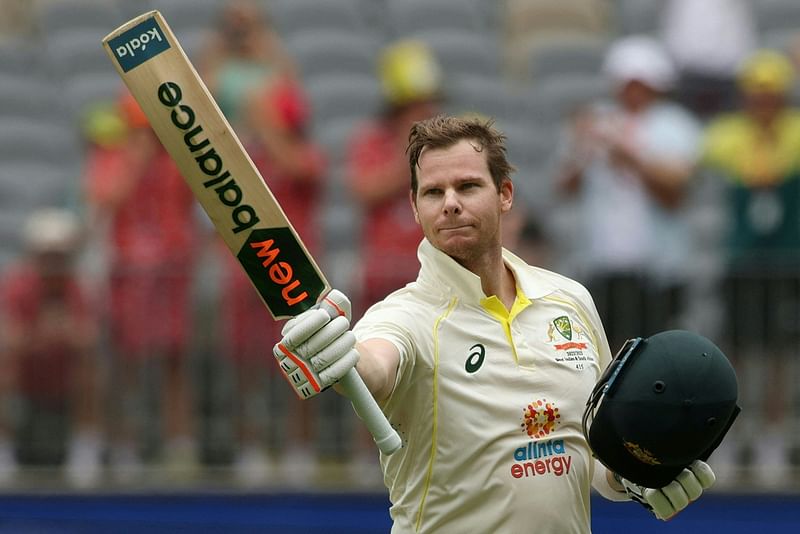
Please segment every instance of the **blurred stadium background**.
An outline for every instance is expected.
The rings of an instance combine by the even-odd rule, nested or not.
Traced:
[[[444,107],[451,112],[475,112],[494,117],[507,134],[511,161],[518,167],[518,189],[527,208],[557,236],[574,232],[575,212],[556,197],[552,185],[558,136],[565,116],[581,102],[607,96],[610,89],[600,70],[606,49],[617,37],[638,33],[661,34],[663,1],[653,0],[259,0],[294,62],[311,105],[311,137],[323,147],[329,162],[322,226],[323,266],[335,286],[348,290],[359,251],[359,208],[346,192],[344,161],[347,141],[358,124],[379,114],[383,102],[376,66],[381,48],[401,38],[414,37],[426,42],[441,64],[444,75]],[[346,468],[357,423],[344,402],[331,394],[316,410],[314,424],[321,429],[309,447],[321,451],[318,472],[299,485],[286,476],[269,477],[255,485],[239,484],[231,467],[236,448],[231,402],[232,370],[216,355],[212,314],[218,298],[213,266],[199,268],[193,283],[194,317],[191,365],[194,416],[201,466],[189,472],[165,475],[158,462],[145,462],[145,475],[125,482],[104,474],[84,488],[71,486],[61,474],[69,428],[65,413],[26,413],[24,399],[1,398],[19,427],[14,449],[22,461],[17,475],[0,485],[0,532],[70,532],[149,529],[159,532],[254,531],[288,532],[382,532],[388,525],[384,492],[374,473],[361,480]],[[100,45],[101,38],[127,20],[150,9],[160,9],[190,56],[197,61],[224,1],[203,0],[2,0],[0,28],[0,271],[24,254],[23,221],[38,208],[60,206],[85,216],[83,181],[86,154],[85,119],[93,107],[118,101],[120,81]],[[759,484],[754,458],[769,451],[772,434],[762,434],[757,420],[744,447],[708,501],[670,525],[670,532],[759,531],[775,519],[770,532],[793,532],[800,528],[800,459],[794,448],[785,475],[773,484]],[[697,240],[695,276],[698,297],[691,310],[691,324],[726,341],[732,334],[719,324],[719,301],[709,287],[718,267],[719,237],[726,223],[718,184],[700,175],[693,189],[689,213]],[[759,45],[790,52],[800,32],[800,3],[795,0],[761,0],[749,2]],[[632,507],[613,507],[597,502],[596,532],[639,532],[642,516]],[[158,371],[145,371],[150,393],[143,409],[145,453],[158,450]],[[576,255],[567,238],[550,242],[552,264],[568,270]],[[267,391],[272,413],[279,413],[289,389],[275,383]],[[79,264],[88,280],[97,274],[97,250],[88,249]],[[794,381],[784,407],[796,419],[800,390]],[[284,446],[281,432],[267,432],[265,447],[279,452]],[[745,410],[766,394],[757,389],[743,393]],[[796,446],[798,431],[787,430],[780,438]],[[798,317],[788,314],[789,330],[800,330]],[[101,355],[100,373],[107,372],[109,355]],[[759,374],[760,353],[747,369]],[[101,339],[108,343],[107,325],[101,322]],[[297,520],[283,523],[275,518],[284,514]],[[800,104],[800,88],[795,87],[791,97]],[[157,506],[177,502],[171,512]],[[273,341],[264,340],[265,359]],[[323,516],[335,508],[340,515]]]

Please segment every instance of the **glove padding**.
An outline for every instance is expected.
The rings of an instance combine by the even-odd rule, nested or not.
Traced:
[[[659,519],[665,521],[669,520],[691,503],[699,498],[705,489],[711,488],[715,481],[715,476],[710,466],[703,461],[697,460],[687,468],[682,471],[672,482],[660,489],[645,488],[621,477],[617,477],[628,495],[648,509]]]
[[[327,304],[315,307],[288,321],[282,330],[282,340],[274,346],[273,353],[283,373],[300,398],[305,399],[315,396],[339,380],[356,365],[359,355],[355,348],[355,336],[350,329],[350,303],[346,296],[337,290],[332,290],[324,300]]]

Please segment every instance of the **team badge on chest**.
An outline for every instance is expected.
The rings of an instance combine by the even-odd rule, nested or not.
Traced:
[[[572,320],[567,314],[553,318],[548,324],[546,344],[550,346],[556,352],[555,361],[561,363],[566,363],[574,365],[576,369],[580,370],[584,369],[583,362],[590,362],[594,360],[584,328],[580,324]]]

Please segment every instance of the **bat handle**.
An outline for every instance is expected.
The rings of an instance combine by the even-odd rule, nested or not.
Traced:
[[[379,449],[386,455],[390,455],[397,451],[402,445],[400,436],[391,425],[380,408],[372,395],[355,369],[351,369],[339,382],[345,395],[349,398],[357,414],[361,418],[372,435]]]
[[[339,381],[342,391],[350,400],[356,413],[362,420],[373,437],[379,449],[386,455],[390,455],[398,450],[402,444],[400,436],[391,425],[354,367]],[[330,316],[343,315],[349,319],[351,315],[351,304],[345,295],[337,290],[332,290],[319,303],[320,308],[328,312]]]

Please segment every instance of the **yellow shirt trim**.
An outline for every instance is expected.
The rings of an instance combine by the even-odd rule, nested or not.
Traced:
[[[490,296],[482,299],[480,305],[493,317],[501,323],[512,351],[516,363],[519,364],[519,360],[513,339],[511,329],[511,323],[520,313],[532,303],[528,297],[522,291],[517,284],[515,300],[510,311],[506,307],[499,298],[495,295]]]
[[[440,323],[447,318],[454,308],[457,302],[457,298],[453,296],[446,311],[436,319],[433,328],[434,360],[433,364],[432,403],[432,426],[431,447],[427,471],[425,477],[425,482],[416,521],[415,530],[419,531],[424,511],[425,503],[432,479],[432,472],[436,454],[438,423],[438,380],[439,358],[439,345],[438,332]]]

